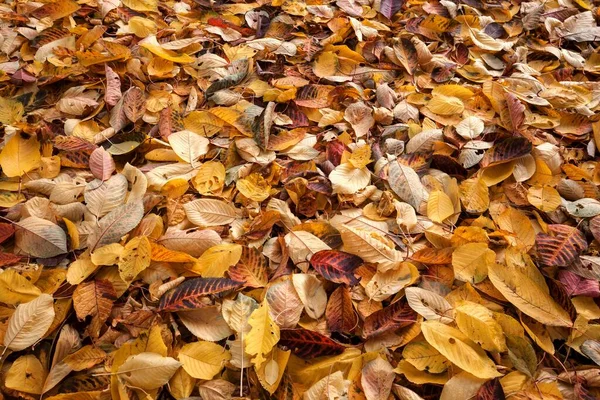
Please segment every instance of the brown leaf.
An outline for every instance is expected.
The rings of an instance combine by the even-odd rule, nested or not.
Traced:
[[[349,288],[342,285],[337,288],[331,295],[327,304],[326,313],[327,325],[332,332],[342,332],[349,333],[354,331],[358,324],[358,318],[353,306]]]
[[[387,332],[392,331],[408,326],[417,321],[417,313],[410,307],[406,301],[397,301],[391,305],[369,315],[364,321],[363,336],[368,339]]]
[[[95,337],[98,337],[103,324],[109,317],[115,300],[117,299],[117,295],[113,286],[108,280],[98,279],[78,285],[73,294],[73,304],[77,317],[81,320],[89,316],[93,317],[89,326],[89,334]]]

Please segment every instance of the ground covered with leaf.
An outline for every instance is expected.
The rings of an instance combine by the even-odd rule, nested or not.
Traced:
[[[587,0],[512,1],[452,0],[223,1],[219,0],[19,0],[0,3],[0,119],[3,135],[0,154],[0,398],[46,400],[147,399],[460,400],[591,400],[600,397],[600,162],[600,82],[598,3]]]

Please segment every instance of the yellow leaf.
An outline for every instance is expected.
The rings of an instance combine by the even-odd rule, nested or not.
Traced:
[[[130,31],[135,35],[140,38],[144,38],[157,32],[157,27],[155,22],[149,19],[144,18],[135,16],[129,19],[128,24]]]
[[[454,214],[454,206],[451,200],[447,194],[441,191],[437,190],[431,192],[427,204],[427,213],[429,218],[433,221],[437,223],[441,223],[447,218]]]
[[[192,392],[196,385],[196,379],[192,377],[182,368],[179,368],[175,373],[169,381],[168,386],[169,391],[173,397],[177,399],[190,397]]]
[[[361,168],[356,168],[349,163],[339,164],[330,174],[329,177],[333,187],[334,193],[347,194],[354,194],[360,190],[365,188],[370,182],[371,178],[371,174],[368,168],[365,167]]]
[[[547,287],[541,287],[538,283],[525,273],[518,267],[510,267],[497,264],[491,265],[488,272],[491,282],[498,291],[519,310],[542,323],[552,326],[562,326],[569,327],[573,325],[568,313],[555,302],[549,294]]]
[[[26,197],[21,193],[16,193],[5,191],[0,191],[0,207],[9,208],[26,200]]]
[[[0,123],[10,125],[20,121],[22,118],[24,111],[24,107],[22,103],[18,101],[1,97],[0,98]]]
[[[255,356],[252,360],[258,369],[266,361],[265,357],[273,348],[280,338],[280,331],[278,325],[270,318],[268,301],[263,301],[258,309],[253,311],[248,321],[249,325],[252,327],[249,332],[244,338],[245,346],[245,352],[250,355]]]
[[[158,11],[158,0],[123,0],[123,5],[133,10],[143,12],[154,12]]]
[[[65,363],[71,368],[75,371],[79,371],[90,368],[97,364],[101,362],[106,358],[107,354],[101,349],[97,347],[91,345],[87,345],[64,358],[63,361]]]
[[[287,365],[291,352],[290,350],[284,351],[276,347],[273,350],[273,354],[270,361],[262,364],[259,368],[255,368],[257,375],[262,386],[272,395],[277,390],[287,366]]]
[[[483,213],[488,209],[490,201],[488,187],[483,179],[472,178],[462,181],[459,188],[461,201],[464,207],[466,212],[473,213]]]
[[[130,282],[134,280],[138,274],[144,270],[150,265],[151,259],[151,246],[148,238],[144,236],[140,236],[132,239],[126,245],[119,261],[119,273],[122,280],[126,282]]]
[[[486,243],[468,243],[455,249],[452,255],[452,265],[454,270],[455,278],[462,281],[474,283],[478,283],[484,280],[487,275],[488,266],[494,263],[496,256],[495,252],[489,249]]]
[[[508,208],[498,216],[495,220],[499,228],[505,231],[511,232],[514,236],[506,236],[507,241],[512,245],[527,250],[531,249],[535,243],[535,237],[536,235],[531,222],[523,213],[516,209],[512,208]]]
[[[15,177],[20,176],[40,166],[41,161],[40,146],[36,136],[24,133],[20,133],[14,135],[6,144],[0,154],[0,165],[4,174],[9,177]]]
[[[222,370],[226,361],[231,360],[231,354],[221,346],[215,343],[202,341],[190,343],[182,347],[178,354],[178,358],[182,364],[185,371],[191,376],[198,379],[210,380]]]
[[[76,285],[84,281],[88,277],[97,269],[97,265],[93,263],[89,257],[89,253],[85,252],[87,253],[82,254],[79,258],[69,265],[67,272],[66,278],[68,283],[72,285]]]
[[[496,370],[494,362],[488,357],[483,349],[460,331],[456,329],[437,321],[430,320],[422,323],[421,326],[422,332],[427,342],[453,363],[462,369],[482,379],[490,379],[502,375]]]
[[[178,361],[170,357],[166,357],[150,352],[144,352],[130,356],[119,368],[117,374],[128,386],[145,390],[150,390],[157,389],[166,384],[176,371],[182,365]]]
[[[363,145],[353,151],[348,161],[351,164],[356,168],[362,168],[367,166],[372,160],[370,159],[371,155],[371,149],[369,145]]]
[[[240,260],[243,249],[241,245],[229,243],[224,243],[212,247],[206,250],[198,259],[198,265],[200,274],[204,277],[223,277],[230,266],[235,265]]]
[[[489,187],[493,186],[503,181],[512,175],[516,161],[510,161],[504,163],[491,166],[481,170],[480,179]]]
[[[91,261],[96,265],[112,265],[117,264],[124,250],[124,248],[121,244],[117,243],[113,243],[108,245],[95,249],[91,255]]]
[[[460,115],[464,109],[464,105],[461,99],[451,96],[438,95],[434,95],[434,97],[428,102],[426,107],[432,112],[436,114],[449,116],[450,115]]]
[[[450,363],[446,358],[427,342],[423,341],[412,342],[405,346],[402,352],[402,357],[420,371],[425,371],[436,374],[446,371]]]
[[[433,384],[444,385],[448,380],[448,374],[444,372],[438,374],[430,373],[426,371],[422,371],[418,369],[406,360],[401,360],[398,364],[394,371],[399,374],[403,374],[407,380],[411,382],[419,385],[428,384]]]
[[[529,203],[541,211],[546,212],[550,212],[556,210],[557,207],[561,205],[561,197],[557,190],[550,186],[533,186],[528,189],[527,194],[527,199]]]
[[[198,192],[203,195],[212,195],[219,194],[223,188],[226,174],[225,168],[222,163],[215,161],[210,161],[201,165],[196,175],[192,180],[193,185]]]
[[[42,393],[45,379],[47,375],[47,371],[39,360],[33,355],[25,355],[18,358],[10,367],[5,377],[5,386],[10,389],[32,394],[38,395]]]
[[[270,194],[271,187],[263,177],[263,176],[258,173],[253,173],[245,178],[241,179],[236,182],[236,187],[240,193],[251,200],[260,202],[268,198]]]
[[[0,302],[11,305],[14,305],[31,301],[37,298],[41,293],[40,289],[35,286],[26,278],[21,275],[14,269],[8,269],[1,273],[0,274]]]
[[[456,322],[458,327],[463,333],[476,342],[480,344],[483,349],[493,352],[502,352],[506,351],[506,345],[502,328],[494,318],[494,313],[483,305],[467,301],[463,301],[459,306],[455,308],[456,314]]]
[[[164,59],[177,63],[186,64],[194,62],[196,59],[186,54],[182,54],[180,55],[176,52],[172,50],[168,50],[163,48],[158,42],[156,36],[150,35],[138,43],[142,47],[146,49],[155,55]],[[132,0],[137,2],[141,2],[141,0]]]

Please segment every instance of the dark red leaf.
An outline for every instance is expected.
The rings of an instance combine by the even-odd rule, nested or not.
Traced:
[[[205,306],[201,299],[206,296],[226,292],[241,287],[243,283],[229,279],[223,278],[193,278],[184,282],[161,297],[158,307],[159,311],[174,311],[195,309]]]
[[[289,349],[298,357],[310,359],[317,357],[337,355],[342,353],[346,347],[334,341],[328,337],[317,332],[300,328],[301,329],[282,329],[280,332],[280,339],[278,344]]]
[[[327,304],[326,315],[327,322],[329,329],[333,332],[352,332],[356,327],[358,323],[358,318],[353,306],[349,288],[346,286],[339,286],[331,295]]]
[[[344,283],[350,285],[354,285],[360,281],[353,275],[353,271],[359,266],[364,263],[360,257],[340,251],[334,250],[323,250],[314,254],[310,261],[311,266],[321,275],[328,280],[337,283]]]
[[[403,301],[399,301],[387,307],[375,312],[367,317],[364,322],[363,333],[363,337],[370,338],[389,331],[394,331],[416,322],[417,318],[417,313],[411,309],[407,302]]]

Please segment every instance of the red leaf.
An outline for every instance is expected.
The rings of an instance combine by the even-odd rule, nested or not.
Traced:
[[[311,266],[321,275],[328,280],[337,283],[344,283],[350,285],[354,285],[360,281],[353,275],[353,271],[359,266],[364,263],[360,257],[340,251],[334,250],[323,250],[314,254],[310,261]]]
[[[417,318],[417,313],[404,301],[399,301],[383,309],[375,312],[367,317],[364,322],[363,335],[367,339],[389,331],[394,331],[416,322]]]
[[[21,260],[21,256],[10,253],[8,253],[0,252],[0,267],[3,267],[15,264]]]
[[[206,305],[202,300],[205,296],[222,293],[241,287],[242,283],[234,280],[223,278],[196,278],[187,280],[161,297],[158,307],[159,311],[176,311],[200,308]]]
[[[14,234],[15,230],[14,225],[9,223],[0,223],[0,243],[2,243],[12,236]]]
[[[548,225],[549,234],[539,233],[536,238],[536,244],[538,253],[538,257],[541,263],[547,266],[567,266],[572,263],[583,250],[588,246],[584,235],[576,228],[567,225],[557,224]]]
[[[310,359],[317,357],[337,355],[342,353],[346,347],[317,332],[299,328],[301,329],[282,329],[280,332],[280,338],[279,345],[283,346],[291,350],[298,357]]]

